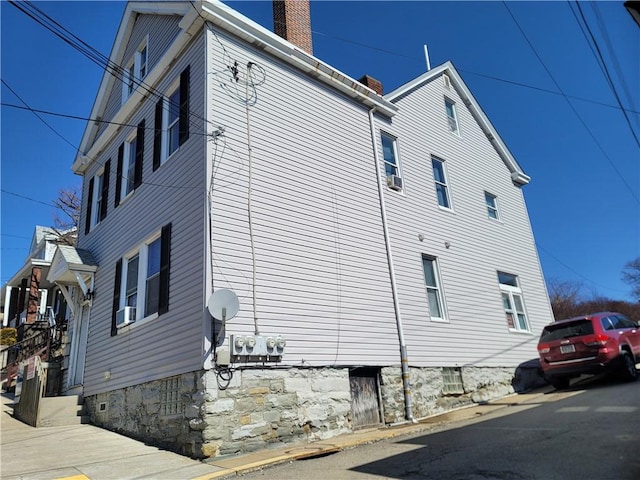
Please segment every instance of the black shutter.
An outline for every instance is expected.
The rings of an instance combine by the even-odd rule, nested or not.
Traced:
[[[189,110],[190,80],[190,66],[187,66],[180,75],[180,102],[179,125],[179,145],[181,146],[189,137],[189,124],[190,114]]]
[[[162,98],[156,103],[155,112],[154,131],[153,172],[160,166],[161,162],[162,140],[162,132],[163,110],[164,98]]]
[[[113,300],[112,316],[111,329],[111,336],[117,335],[116,316],[119,309],[120,303],[121,280],[122,278],[122,258],[116,263],[115,274],[115,282]]]
[[[116,179],[115,202],[114,207],[118,207],[119,203],[120,203],[122,182],[123,161],[124,151],[124,143],[120,145],[118,150],[117,173]]]
[[[134,189],[138,188],[142,183],[143,162],[144,154],[144,142],[145,120],[143,119],[139,124],[137,128],[136,153],[135,158],[134,181]]]
[[[100,215],[100,219],[101,221],[105,219],[107,215],[108,207],[108,197],[110,177],[110,166],[111,158],[105,164],[104,168],[102,188],[101,196]]]
[[[92,177],[89,183],[88,192],[87,199],[88,197],[87,204],[85,223],[85,235],[89,233],[91,226],[91,219],[92,209],[93,197],[94,183],[95,177]]]
[[[171,223],[170,223],[162,227],[161,236],[161,257],[160,274],[158,315],[162,315],[168,311],[169,303],[169,282],[170,260],[171,238]]]

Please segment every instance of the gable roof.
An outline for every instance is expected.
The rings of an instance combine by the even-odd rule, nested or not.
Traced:
[[[430,70],[418,77],[410,81],[384,96],[385,99],[394,103],[407,96],[422,86],[436,78],[444,74],[448,75],[451,83],[463,100],[464,104],[469,110],[510,171],[512,180],[519,185],[524,185],[530,182],[530,177],[526,175],[516,160],[502,140],[475,98],[473,96],[454,66],[449,60],[447,62]]]
[[[375,108],[380,113],[391,118],[397,111],[397,107],[365,85],[339,71],[217,0],[199,0],[192,2],[159,1],[155,2],[140,1],[128,3],[119,27],[109,59],[113,63],[122,66],[124,53],[135,22],[136,16],[141,13],[163,15],[179,15],[183,17],[180,23],[181,31],[167,51],[144,79],[144,83],[153,88],[159,82],[171,63],[187,46],[191,39],[202,27],[207,20],[221,29],[278,58],[296,69],[341,92],[369,108]],[[118,130],[117,123],[123,123],[135,110],[144,97],[143,89],[138,88],[132,94],[98,138],[93,141],[99,125],[97,122],[88,122],[83,135],[80,147],[72,168],[75,173],[82,174],[95,156]],[[109,93],[117,80],[107,69],[103,76],[90,116],[95,119],[100,118],[105,110]]]

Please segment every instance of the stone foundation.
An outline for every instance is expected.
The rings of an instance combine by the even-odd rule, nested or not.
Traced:
[[[237,370],[229,381],[217,377],[214,371],[194,372],[96,395],[85,398],[85,405],[94,424],[195,458],[227,456],[291,444],[325,439],[353,431],[351,416],[351,394],[348,368],[265,368]],[[456,394],[447,392],[442,368],[410,368],[414,419],[419,419],[475,403],[481,403],[519,391],[538,386],[542,381],[537,369],[534,364],[530,368],[460,367]],[[380,393],[384,424],[405,422],[405,408],[400,367],[382,367],[380,371]]]

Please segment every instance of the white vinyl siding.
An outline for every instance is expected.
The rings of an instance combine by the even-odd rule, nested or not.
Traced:
[[[393,132],[402,140],[402,174],[412,179],[412,190],[404,196],[392,195],[385,197],[404,333],[412,365],[426,367],[466,365],[514,368],[535,356],[536,334],[553,319],[521,188],[513,184],[511,173],[469,111],[453,84],[447,94],[456,103],[458,119],[464,126],[464,137],[452,136],[445,122],[441,79],[437,77],[395,101],[400,110],[392,121]],[[505,313],[496,277],[496,270],[517,273],[523,293],[531,333],[515,334],[506,328]],[[423,268],[417,259],[425,252],[437,259],[440,275],[446,295],[447,323],[425,321],[425,312],[429,311]],[[447,185],[454,187],[454,211],[445,216],[436,199],[431,154],[445,160]],[[487,208],[482,195],[487,190],[499,199],[500,222],[487,221]],[[380,129],[390,128],[386,119],[375,116]],[[478,338],[490,338],[492,342],[479,342]]]
[[[206,218],[203,193],[206,189],[205,136],[192,134],[176,154],[178,162],[171,162],[154,172],[152,162],[153,134],[149,133],[144,136],[143,182],[129,199],[113,210],[116,188],[110,188],[108,204],[112,209],[107,220],[108,228],[100,228],[88,235],[79,234],[78,247],[91,251],[99,265],[95,280],[95,291],[105,293],[96,295],[93,301],[84,383],[84,395],[90,395],[201,369],[204,354],[203,333],[208,322],[204,316],[205,297],[204,246]],[[116,263],[151,238],[167,223],[171,223],[171,268],[169,278],[169,309],[156,319],[120,331],[113,337],[110,333]],[[204,34],[195,38],[185,53],[172,67],[157,88],[166,92],[175,78],[189,65],[191,70],[191,109],[195,117],[204,117],[204,84],[193,79],[205,79]],[[122,129],[112,140],[94,163],[86,175],[95,175],[100,164],[111,158],[117,158],[119,147],[130,137],[131,129]],[[149,97],[128,123],[138,126],[144,118],[147,126],[152,126],[157,98]],[[145,271],[145,289],[154,290],[154,276]],[[104,381],[103,374],[106,363],[110,366],[111,378],[107,386]],[[153,65],[152,54],[156,48],[149,51],[149,62]],[[171,361],[167,363],[167,352],[171,352]],[[126,269],[122,264],[122,277]]]
[[[343,95],[318,84],[314,79],[293,70],[257,51],[245,51],[227,36],[217,32],[229,55],[242,66],[252,61],[264,68],[268,80],[257,89],[257,102],[249,111],[253,168],[252,215],[256,260],[256,295],[258,324],[261,332],[282,334],[288,340],[283,365],[339,365],[352,364],[387,365],[400,363],[397,334],[381,220],[374,157],[367,110]],[[225,74],[211,76],[209,96],[211,132],[220,124],[226,127],[225,139],[208,143],[208,158],[215,158],[212,204],[214,286],[233,288],[241,299],[240,313],[227,328],[227,333],[248,334],[253,332],[252,277],[251,247],[248,228],[247,205],[249,159],[245,135],[230,135],[232,131],[247,132],[245,106],[228,92],[234,87]],[[224,56],[218,41],[210,34],[209,71],[222,71]],[[319,165],[333,165],[338,161],[346,175],[328,175]],[[227,154],[219,155],[225,145]]]

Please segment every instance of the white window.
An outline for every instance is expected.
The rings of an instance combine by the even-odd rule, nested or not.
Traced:
[[[383,155],[386,176],[395,175],[399,175],[398,160],[396,142],[396,138],[386,133],[382,132],[381,135]]]
[[[123,167],[122,186],[122,190],[125,196],[132,192],[135,188],[135,174],[137,150],[137,135],[125,142],[124,151]]]
[[[94,177],[93,193],[92,206],[92,210],[91,227],[93,227],[99,223],[102,219],[102,203],[107,201],[107,199],[103,199],[104,172],[99,174]]]
[[[161,239],[159,236],[144,244],[123,259],[120,308],[129,307],[134,307],[136,313],[133,319],[138,320],[157,313],[159,308],[160,286],[161,244]]]
[[[166,98],[165,98],[163,110],[163,159],[165,159],[172,155],[179,147],[180,119],[180,89],[176,86],[174,91]]]
[[[456,109],[455,103],[449,99],[445,98],[445,104],[446,114],[448,122],[449,130],[453,133],[459,134],[459,128]]]
[[[449,188],[447,182],[444,161],[436,157],[432,157],[432,163],[436,192],[439,205],[444,208],[451,209],[451,204],[449,192]]]
[[[122,99],[123,104],[135,90],[137,86],[146,76],[148,72],[148,42],[146,38],[136,51],[133,57],[124,69]]]
[[[437,261],[434,257],[424,256],[422,257],[426,291],[430,314],[432,320],[446,321],[446,317],[443,299],[441,284],[438,270]]]
[[[530,328],[526,314],[524,302],[517,275],[515,275],[497,271],[503,306],[505,312],[508,328],[514,330],[519,331],[530,332]]]
[[[496,196],[490,193],[485,191],[484,193],[485,197],[485,201],[489,218],[495,219],[499,219],[498,213],[498,209],[497,198]]]

